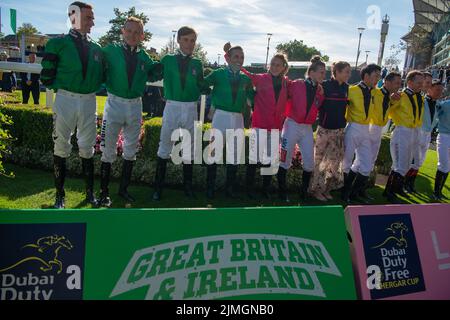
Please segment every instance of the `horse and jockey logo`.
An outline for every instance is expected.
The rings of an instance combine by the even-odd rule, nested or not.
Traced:
[[[367,285],[370,291],[370,297],[373,299],[381,299],[424,291],[425,285],[414,229],[410,214],[393,214],[363,215],[359,216],[367,273]]]
[[[409,231],[406,225],[402,222],[394,222],[387,228],[384,230],[389,232],[389,235],[384,241],[377,245],[372,247],[372,249],[383,247],[388,243],[392,243],[396,246],[400,248],[407,248],[408,244],[404,234],[404,233]]]
[[[73,244],[64,236],[53,235],[40,238],[34,243],[24,245],[20,250],[31,248],[31,254],[29,254],[18,261],[10,265],[0,269],[0,273],[8,271],[28,262],[33,261],[40,263],[39,270],[46,272],[57,270],[57,274],[61,273],[63,269],[63,264],[59,257],[60,249],[71,250],[74,248]],[[30,253],[30,250],[26,251]]]

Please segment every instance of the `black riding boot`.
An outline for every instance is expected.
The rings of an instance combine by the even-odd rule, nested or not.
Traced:
[[[183,164],[183,180],[184,192],[187,197],[192,199],[196,199],[196,197],[194,193],[193,192],[193,165],[191,164]]]
[[[435,179],[435,183],[433,197],[436,200],[440,201],[444,198],[443,197],[442,191],[445,184],[446,180],[448,176],[448,173],[445,173],[441,171],[437,170]]]
[[[95,196],[94,189],[94,159],[92,158],[88,159],[82,158],[82,168],[86,186],[86,201],[92,205],[97,207],[97,200]]]
[[[100,174],[101,178],[100,185],[100,197],[98,200],[98,206],[103,207],[107,207],[107,208],[111,207],[112,203],[112,202],[109,196],[109,184],[111,168],[111,163],[103,162],[101,163]]]
[[[362,188],[361,189],[358,195],[358,197],[369,203],[375,200],[372,196],[369,195],[367,191],[369,187],[369,178],[366,183],[364,187]]]
[[[237,199],[238,195],[235,193],[236,179],[238,167],[237,165],[226,165],[226,187],[225,192],[226,190],[226,196],[230,198]]]
[[[215,164],[208,165],[207,168],[207,185],[206,196],[209,200],[214,199],[215,195],[215,184],[217,173],[217,164],[213,163]]]
[[[397,194],[407,198],[409,197],[407,193],[406,193],[404,189],[405,183],[405,177],[400,174],[396,172],[395,174],[397,175],[397,180],[395,186],[394,192]]]
[[[350,200],[350,196],[352,189],[353,184],[355,180],[357,174],[354,171],[350,170],[351,171],[347,174],[344,173],[344,184],[341,195],[341,199],[345,202],[348,203]]]
[[[442,199],[448,199],[443,195],[442,191],[448,177],[449,173],[445,173],[443,176],[440,186],[440,188],[439,193]]]
[[[277,178],[279,187],[279,199],[283,201],[284,202],[290,202],[287,191],[287,170],[281,167],[280,166],[277,174]]]
[[[359,200],[366,204],[370,202],[365,199],[359,199],[358,197],[361,192],[368,182],[369,177],[358,173],[355,179],[350,196],[350,199],[354,201],[359,201]]]
[[[414,170],[414,171],[411,177],[410,178],[409,189],[411,193],[417,193],[417,191],[415,187],[415,182],[419,172],[419,170]]]
[[[410,188],[412,176],[414,172],[414,168],[413,170],[411,167],[404,177],[404,190],[408,193],[412,193],[412,190]]]
[[[249,199],[254,199],[256,198],[254,190],[255,186],[255,181],[257,166],[257,164],[248,164],[246,170],[246,192]]]
[[[270,190],[272,182],[272,175],[264,175],[263,178],[263,182],[262,195],[264,199],[271,199],[271,195]]]
[[[130,183],[131,179],[131,177],[134,161],[124,160],[123,159],[122,173],[121,180],[119,188],[118,195],[122,197],[127,203],[130,203],[135,201],[134,197],[129,194],[127,189]]]
[[[302,201],[306,201],[308,197],[308,190],[310,182],[311,176],[312,176],[312,172],[310,172],[303,170],[302,179],[302,183],[300,193],[300,198]]]
[[[157,162],[157,166],[155,174],[154,186],[153,201],[157,201],[161,200],[162,191],[165,179],[167,164],[167,159],[163,159],[158,157]]]
[[[56,191],[56,197],[54,207],[56,209],[65,209],[65,193],[64,186],[66,171],[66,159],[58,156],[54,155],[54,163],[53,167],[54,171],[54,179]]]
[[[398,201],[398,199],[395,194],[396,184],[396,175],[394,171],[391,171],[390,176],[389,174],[388,180],[386,184],[385,189],[382,195],[387,198],[390,203],[397,203]]]

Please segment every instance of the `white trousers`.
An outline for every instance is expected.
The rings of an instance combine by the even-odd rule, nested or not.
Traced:
[[[369,137],[371,153],[371,171],[373,171],[375,164],[379,151],[381,143],[382,132],[384,127],[382,127],[375,125],[370,125],[369,128]],[[360,172],[360,161],[359,154],[358,152],[351,168],[352,171],[356,172]]]
[[[314,169],[314,142],[312,126],[308,124],[300,124],[289,118],[287,118],[284,123],[281,136],[281,145],[280,166],[286,170],[290,168],[292,164],[292,160],[296,144],[298,144],[302,157],[302,165],[304,171],[312,172]]]
[[[78,94],[63,90],[58,90],[56,94],[55,101],[53,107],[53,128],[54,154],[62,158],[69,158],[72,148],[71,141],[71,137],[77,128],[77,141],[79,149],[79,154],[81,158],[89,159],[93,157],[94,153],[94,147],[96,140],[96,98],[95,93],[89,94]]]
[[[447,173],[450,171],[450,134],[439,133],[437,140],[438,162],[438,170],[442,172]]]
[[[249,161],[254,164],[259,163],[266,165],[274,163],[279,156],[280,134],[279,130],[274,129],[270,131],[265,129],[256,128],[252,128],[250,132],[249,141]],[[265,135],[266,138],[264,138],[264,131]]]
[[[117,156],[117,143],[120,131],[122,129],[123,143],[123,159],[131,161],[136,160],[136,153],[138,148],[139,138],[141,128],[142,114],[142,98],[130,99],[125,99],[109,93],[105,105],[101,133],[101,143],[100,147],[102,152],[102,156],[101,161],[111,163],[115,161]]]
[[[242,113],[237,113],[224,111],[216,108],[213,118],[212,123],[212,128],[219,131],[222,134],[223,140],[226,144],[226,163],[236,165],[245,163],[245,148],[244,125],[244,121]],[[232,130],[237,134],[241,133],[244,140],[240,141],[235,138],[230,139],[229,137],[227,140],[227,130]]]
[[[194,122],[198,120],[197,107],[197,102],[183,102],[167,100],[164,110],[163,115],[159,146],[157,154],[161,159],[169,159],[173,148],[174,144],[171,140],[172,133],[176,130],[181,128],[188,130],[191,136],[191,159],[194,159]]]
[[[372,169],[372,149],[370,145],[369,125],[363,125],[351,122],[347,124],[345,131],[344,143],[345,149],[343,164],[343,169],[344,173],[349,173],[352,166],[355,155],[359,162],[357,172],[365,176],[369,176]]]
[[[415,134],[413,142],[413,158],[411,167],[415,170],[419,170],[423,163],[425,159],[427,151],[429,147],[431,139],[431,133],[425,131],[420,128],[415,130]]]
[[[390,145],[391,156],[392,160],[392,170],[404,176],[409,170],[411,166],[412,156],[412,146],[414,134],[414,129],[400,126],[396,126],[392,134]]]

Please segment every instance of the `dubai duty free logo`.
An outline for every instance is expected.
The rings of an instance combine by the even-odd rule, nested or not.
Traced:
[[[69,299],[82,299],[83,290],[82,285],[84,260],[85,224],[2,224],[0,228],[0,300],[40,300]]]
[[[372,299],[379,299],[425,291],[425,284],[412,222],[409,214],[396,214],[392,215],[365,215],[359,217],[365,257],[367,268],[366,273],[367,275],[366,284]]]
[[[317,274],[319,272],[341,278],[342,275],[323,243],[319,241],[288,236],[267,234],[228,234],[197,238],[162,244],[138,250],[134,253],[113,289],[110,297],[115,297],[142,287],[148,287],[145,299],[150,300],[171,299],[180,300],[215,299],[247,295],[272,294],[289,294],[322,297],[326,298],[332,288],[323,288]]]

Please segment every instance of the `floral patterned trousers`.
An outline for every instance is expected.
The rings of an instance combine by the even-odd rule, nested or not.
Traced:
[[[314,154],[315,158],[315,167],[311,183],[310,191],[313,193],[318,192],[323,193],[338,189],[343,186],[343,178],[342,163],[344,155],[344,128],[340,129],[326,129],[319,126],[316,133],[316,137]]]

